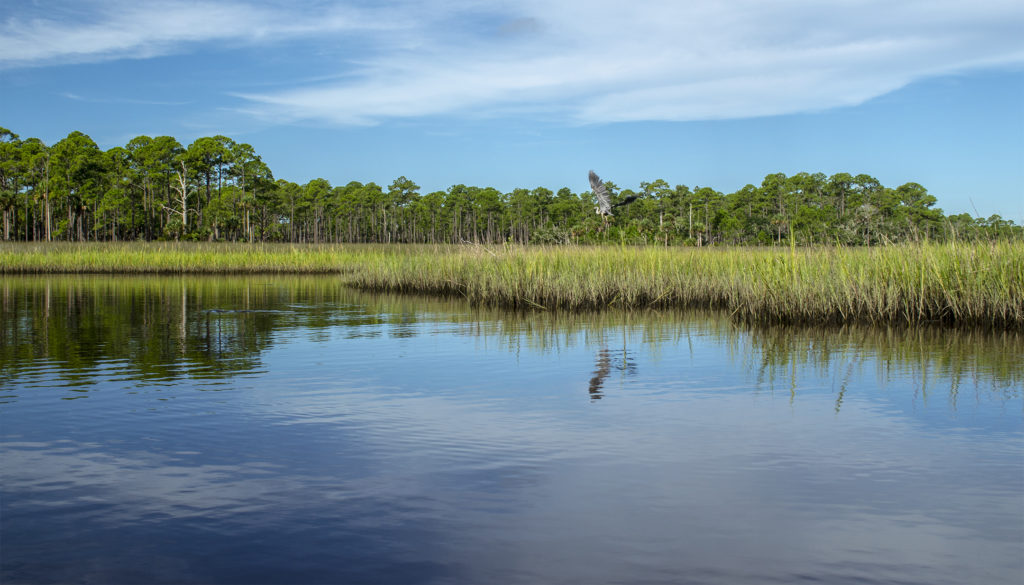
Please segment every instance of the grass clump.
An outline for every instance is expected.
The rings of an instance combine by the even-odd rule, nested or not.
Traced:
[[[1009,329],[1024,328],[1024,242],[921,244],[863,248],[834,247],[798,248],[529,247],[520,246],[219,244],[154,243],[87,244],[3,244],[0,248],[0,273],[337,273],[349,285],[370,290],[462,296],[480,305],[567,310],[660,307],[701,307],[726,309],[742,320],[765,322],[822,323],[865,322],[879,324],[935,322]]]

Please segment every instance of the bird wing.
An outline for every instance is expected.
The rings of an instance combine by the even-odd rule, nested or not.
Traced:
[[[598,206],[603,213],[610,213],[611,209],[611,204],[605,186],[597,174],[592,169],[589,173],[590,184],[598,203]]]

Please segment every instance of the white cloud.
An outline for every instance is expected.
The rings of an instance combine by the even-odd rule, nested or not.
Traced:
[[[997,1],[892,3],[869,0],[828,3],[801,0],[767,3],[750,0],[679,2],[638,1],[610,2],[537,0],[495,9],[490,15],[494,23],[491,36],[486,26],[466,32],[453,32],[428,19],[416,30],[423,43],[418,52],[387,51],[367,62],[356,78],[340,83],[312,85],[277,93],[246,95],[264,115],[284,119],[310,118],[342,123],[366,123],[392,118],[454,113],[476,114],[523,107],[565,115],[580,123],[640,120],[697,120],[773,115],[859,104],[927,76],[954,73],[975,67],[1024,63],[1024,4]],[[449,22],[480,7],[474,3],[447,3]]]
[[[201,3],[104,9],[83,25],[47,20],[7,20],[0,32],[0,63],[29,64],[66,60],[133,57],[187,50],[196,42],[267,42],[298,37],[331,40],[338,36],[360,35],[362,52],[349,55],[332,70],[302,72],[329,79],[281,91],[243,94],[249,113],[277,120],[320,120],[341,124],[369,124],[388,119],[450,114],[481,115],[525,110],[560,116],[579,123],[642,120],[694,120],[774,115],[858,104],[922,78],[987,66],[1024,65],[1024,4],[1014,1],[982,0],[966,3],[956,0],[906,1],[850,0],[823,3],[815,0],[760,1],[584,0],[489,2],[469,0],[401,1],[364,4],[313,5],[298,10],[290,5]]]
[[[298,11],[281,6],[240,1],[232,2],[203,1],[185,2],[170,0],[138,3],[121,0],[81,2],[73,7],[55,6],[32,13],[15,14],[0,22],[0,68],[20,67],[133,58],[144,58],[193,50],[198,43],[217,42],[258,43],[301,36],[364,30],[376,31],[393,27],[393,23],[376,20],[364,13],[341,5]]]

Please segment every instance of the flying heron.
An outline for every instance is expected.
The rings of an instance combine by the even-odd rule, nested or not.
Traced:
[[[639,197],[635,195],[627,197],[619,203],[613,204],[611,202],[605,186],[597,174],[592,169],[589,173],[589,179],[592,190],[597,200],[596,213],[603,218],[613,215],[614,208],[626,205],[634,201]]]

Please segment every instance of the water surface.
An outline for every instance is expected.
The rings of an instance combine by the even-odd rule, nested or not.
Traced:
[[[1021,334],[860,328],[749,328],[718,314],[645,312],[578,315],[487,311],[449,300],[363,294],[343,288],[331,277],[6,277],[0,291],[0,583],[693,583],[1019,583],[1024,575],[1024,344]]]

